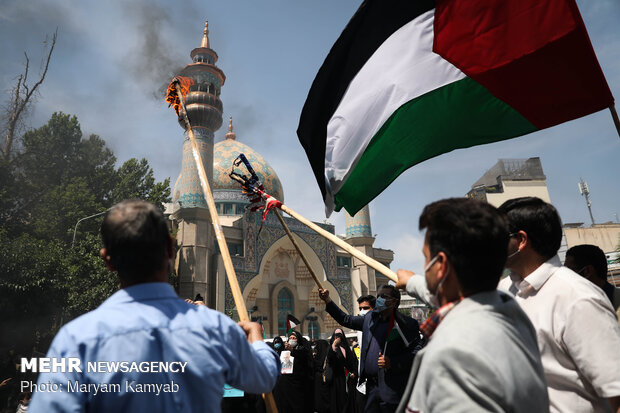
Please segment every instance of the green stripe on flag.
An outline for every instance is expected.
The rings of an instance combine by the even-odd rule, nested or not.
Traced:
[[[397,329],[393,327],[386,339],[386,343],[394,340],[400,338],[400,334],[399,334]]]
[[[494,97],[484,88],[470,78],[465,78],[427,93],[401,106],[385,123],[373,137],[365,151],[341,189],[335,195],[336,211],[344,207],[352,214],[360,209],[380,193],[406,169],[425,160],[449,151],[502,140],[523,135],[538,130],[534,125],[508,105]]]

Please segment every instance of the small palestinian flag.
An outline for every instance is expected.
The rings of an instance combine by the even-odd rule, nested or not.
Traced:
[[[535,132],[612,106],[614,100],[595,55],[575,0],[365,0],[331,49],[313,83],[301,114],[297,132],[323,195],[327,215],[344,207],[352,216],[379,194],[404,171],[414,165],[452,150],[499,141]]]
[[[409,343],[399,326],[395,319],[394,313],[393,313],[390,320],[387,337],[385,342],[383,354],[385,355],[388,343],[397,339],[401,338],[403,341],[406,347],[409,346]]]
[[[296,327],[301,324],[299,320],[289,313],[287,316],[286,323],[287,336],[291,334],[295,328]]]

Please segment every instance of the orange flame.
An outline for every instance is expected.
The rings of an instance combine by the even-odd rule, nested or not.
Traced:
[[[183,97],[185,97],[190,88],[194,83],[193,79],[186,77],[176,76],[178,77],[173,78],[167,89],[166,96],[166,102],[170,103],[168,107],[173,106],[178,116],[181,106],[181,102],[177,92],[176,84],[179,83]]]

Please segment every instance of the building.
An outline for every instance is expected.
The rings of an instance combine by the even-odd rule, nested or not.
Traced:
[[[566,239],[567,249],[577,245],[586,244],[596,245],[605,252],[608,262],[608,270],[609,282],[620,287],[620,253],[616,252],[620,245],[620,223],[613,223],[595,224],[587,227],[582,223],[568,223],[563,226],[564,234]]]
[[[501,159],[479,179],[472,185],[471,190],[467,193],[467,197],[486,201],[497,207],[509,199],[526,196],[538,197],[546,202],[551,203],[550,197],[547,188],[545,175],[544,175],[540,158],[535,157],[526,159]]]
[[[215,143],[215,133],[222,126],[223,106],[219,97],[226,78],[222,70],[215,66],[219,56],[210,46],[208,25],[205,25],[201,44],[189,54],[193,61],[184,68],[180,75],[192,78],[194,82],[186,96],[188,114],[196,136],[239,284],[252,319],[262,322],[267,336],[282,335],[286,331],[286,314],[292,314],[302,321],[301,332],[312,337],[329,336],[337,324],[325,311],[323,302],[318,298],[318,289],[309,272],[278,220],[271,212],[263,223],[261,214],[246,210],[249,200],[241,192],[240,185],[228,176],[234,160],[241,152],[248,158],[268,193],[284,202],[284,189],[275,171],[263,157],[246,144],[239,141],[233,127],[233,119],[229,117],[228,130],[223,140]],[[208,306],[235,317],[236,310],[220,253],[218,249],[192,154],[187,132],[185,132],[182,165],[182,170],[173,190],[173,202],[167,209],[175,232],[178,248],[175,265],[179,280],[179,295],[183,298],[193,298],[200,293]],[[357,313],[357,296],[365,294],[376,294],[377,284],[384,281],[372,269],[294,219],[284,217],[286,222],[322,284],[329,289],[331,298],[350,314]],[[345,240],[388,267],[393,259],[393,251],[374,247],[368,206],[353,217],[347,217]],[[317,223],[325,230],[335,233],[334,225]]]
[[[466,197],[484,200],[497,207],[507,200],[518,197],[531,196],[540,198],[546,202],[551,203],[540,158],[535,157],[526,159],[501,159],[479,179],[472,186]],[[589,227],[585,227],[583,222],[577,223],[567,223],[563,225],[563,237],[561,246],[558,254],[563,262],[567,250],[575,245],[586,244],[596,245],[604,251],[608,257],[610,276],[620,274],[620,264],[616,259],[615,251],[620,244],[620,224],[616,223],[595,224]],[[610,281],[620,284],[620,280],[614,279]]]

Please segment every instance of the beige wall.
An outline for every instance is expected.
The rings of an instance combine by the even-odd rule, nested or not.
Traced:
[[[611,252],[615,250],[620,242],[620,224],[600,224],[592,227],[584,228],[564,228],[568,248],[582,244],[589,244],[596,245],[605,252]]]
[[[268,336],[273,336],[278,333],[277,318],[277,300],[278,294],[283,288],[287,288],[293,295],[294,314],[302,321],[302,333],[308,335],[308,320],[302,320],[303,315],[312,315],[317,316],[320,327],[320,331],[323,336],[331,333],[337,324],[326,312],[324,304],[318,297],[318,289],[307,268],[291,242],[286,235],[278,240],[266,251],[259,270],[259,274],[250,281],[244,288],[243,295],[247,307],[251,308],[255,305],[259,308],[252,316],[267,316],[269,320],[264,322],[265,331]],[[330,291],[330,297],[343,309],[342,300],[351,300],[351,297],[340,297],[335,287],[328,281],[322,264],[319,257],[303,239],[294,233],[297,242],[323,286]],[[220,298],[223,308],[224,290],[222,285]],[[308,314],[311,307],[315,308],[314,312]]]
[[[548,203],[551,203],[550,197],[547,189],[546,182],[542,180],[537,180],[517,181],[508,180],[502,181],[503,189],[502,193],[486,193],[487,202],[496,207],[498,207],[506,201],[515,198],[528,196],[537,197]]]

